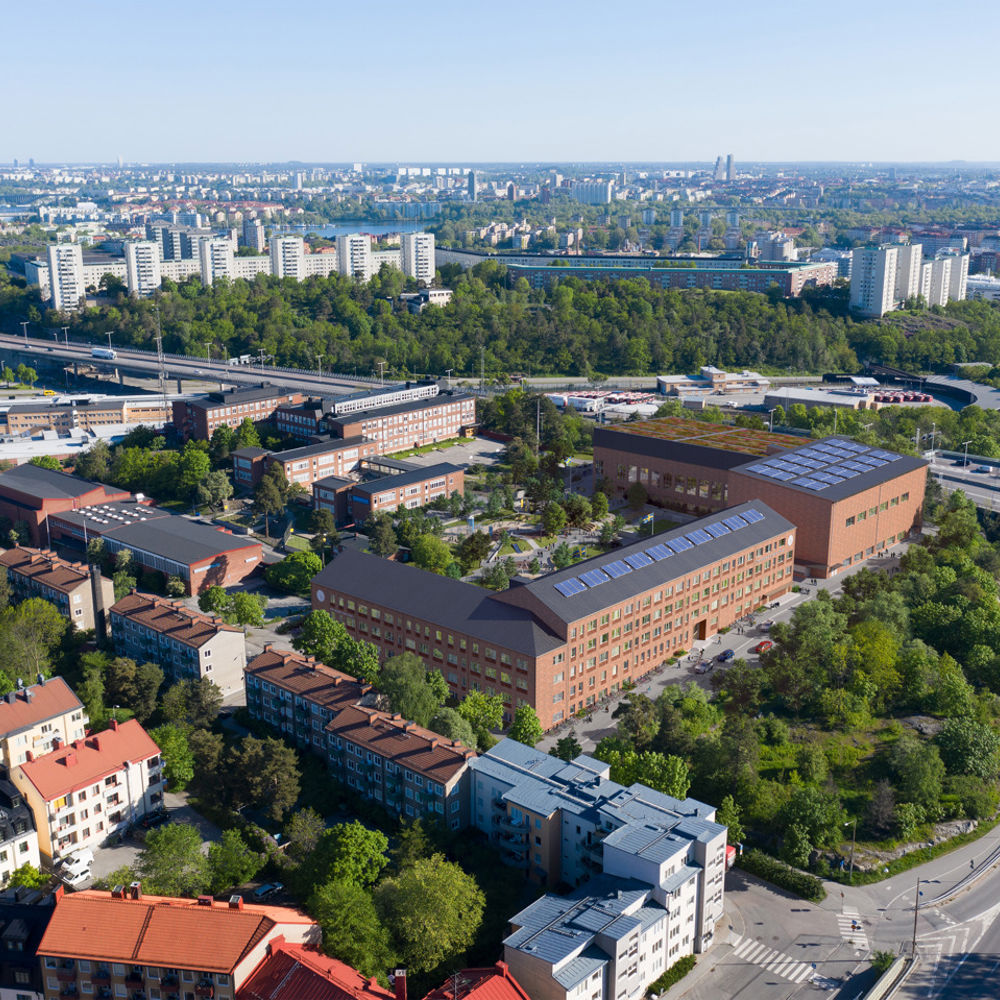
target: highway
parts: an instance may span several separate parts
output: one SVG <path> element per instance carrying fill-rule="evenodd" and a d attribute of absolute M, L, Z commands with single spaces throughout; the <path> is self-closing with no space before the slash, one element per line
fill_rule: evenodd
<path fill-rule="evenodd" d="M 967 466 L 962 458 L 957 460 L 936 454 L 931 461 L 930 470 L 945 491 L 949 493 L 959 489 L 979 507 L 988 510 L 1000 510 L 1000 466 L 989 460 L 991 472 L 975 471 L 981 467 L 980 460 L 970 457 Z"/>
<path fill-rule="evenodd" d="M 379 379 L 361 378 L 261 365 L 228 365 L 219 359 L 208 360 L 196 357 L 164 355 L 164 366 L 169 379 L 209 380 L 233 386 L 257 384 L 263 381 L 314 395 L 342 395 L 379 385 Z M 0 334 L 0 351 L 15 352 L 28 363 L 30 358 L 38 358 L 40 364 L 58 362 L 94 365 L 104 368 L 116 368 L 127 372 L 157 377 L 159 369 L 156 353 L 132 348 L 114 347 L 118 357 L 112 362 L 92 357 L 91 350 L 96 345 L 71 342 L 67 343 Z"/>

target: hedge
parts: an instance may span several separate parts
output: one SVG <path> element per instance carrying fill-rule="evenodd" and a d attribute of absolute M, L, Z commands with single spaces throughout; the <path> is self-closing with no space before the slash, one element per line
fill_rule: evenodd
<path fill-rule="evenodd" d="M 821 879 L 800 871 L 756 849 L 750 849 L 743 853 L 735 862 L 744 870 L 806 899 L 817 903 L 826 897 Z"/>
<path fill-rule="evenodd" d="M 694 968 L 696 963 L 696 956 L 692 954 L 683 957 L 672 965 L 648 987 L 646 997 L 652 997 L 661 994 L 678 982 Z"/>

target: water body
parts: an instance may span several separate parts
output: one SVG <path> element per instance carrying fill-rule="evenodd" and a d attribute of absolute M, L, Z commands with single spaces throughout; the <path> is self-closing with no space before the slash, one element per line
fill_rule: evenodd
<path fill-rule="evenodd" d="M 275 231 L 282 233 L 300 234 L 315 233 L 322 237 L 331 239 L 356 233 L 362 233 L 378 236 L 389 234 L 421 232 L 425 230 L 428 220 L 374 220 L 361 219 L 357 220 L 348 220 L 333 224 L 319 225 L 321 224 L 281 227 Z"/>

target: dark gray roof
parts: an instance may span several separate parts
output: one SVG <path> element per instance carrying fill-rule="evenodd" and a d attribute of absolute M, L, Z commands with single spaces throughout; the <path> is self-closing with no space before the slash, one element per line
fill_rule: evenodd
<path fill-rule="evenodd" d="M 83 528 L 84 524 L 90 532 L 105 534 L 113 527 L 136 522 L 142 522 L 171 516 L 168 512 L 133 500 L 112 502 L 74 510 L 59 512 L 50 516 L 64 523 Z"/>
<path fill-rule="evenodd" d="M 732 471 L 746 476 L 834 502 L 840 501 L 886 483 L 902 475 L 927 467 L 928 463 L 923 459 L 894 452 L 878 447 L 869 447 L 841 437 L 826 437 L 768 457 L 755 459 L 738 466 Z"/>
<path fill-rule="evenodd" d="M 221 406 L 246 403 L 260 400 L 291 396 L 296 394 L 278 386 L 267 384 L 262 384 L 258 386 L 211 393 L 207 395 L 186 400 L 188 406 L 209 410 Z"/>
<path fill-rule="evenodd" d="M 652 537 L 646 537 L 625 546 L 521 585 L 563 621 L 568 623 L 633 597 L 637 594 L 726 558 L 753 545 L 796 529 L 792 523 L 759 501 L 751 501 L 705 517 Z M 638 563 L 644 562 L 643 554 L 651 549 L 700 530 L 709 538 L 701 543 L 691 545 L 681 552 L 673 552 L 664 558 L 632 567 L 627 560 L 631 557 Z M 578 591 L 566 597 L 555 585 L 577 581 L 593 570 L 602 571 L 612 563 L 622 563 L 627 569 L 613 568 L 621 574 L 604 580 L 596 586 L 587 586 L 585 581 L 569 585 Z M 725 524 L 726 519 L 738 517 L 755 509 L 763 516 L 732 531 Z M 704 528 L 721 524 L 725 532 L 714 538 Z"/>
<path fill-rule="evenodd" d="M 312 579 L 315 584 L 348 593 L 360 600 L 389 607 L 400 613 L 433 622 L 505 648 L 536 656 L 560 647 L 564 641 L 540 624 L 530 612 L 496 600 L 491 593 L 475 585 L 437 575 L 421 569 L 346 548 Z"/>
<path fill-rule="evenodd" d="M 174 515 L 101 532 L 104 536 L 128 548 L 139 550 L 179 562 L 193 563 L 234 550 L 259 545 L 253 537 L 235 535 Z"/>
<path fill-rule="evenodd" d="M 26 463 L 0 473 L 0 487 L 7 485 L 20 492 L 31 494 L 38 498 L 51 499 L 68 499 L 82 496 L 96 489 L 103 489 L 107 492 L 121 492 L 114 488 L 65 473 L 53 471 L 30 463 Z"/>
<path fill-rule="evenodd" d="M 267 449 L 259 447 L 248 446 L 242 447 L 231 452 L 232 456 L 244 457 L 249 458 L 254 458 L 270 454 L 272 453 Z"/>
<path fill-rule="evenodd" d="M 321 486 L 329 488 L 337 488 L 356 484 L 354 480 L 342 477 L 334 476 L 329 476 L 322 479 L 314 481 L 313 487 Z"/>
<path fill-rule="evenodd" d="M 291 461 L 316 455 L 325 454 L 361 445 L 369 440 L 361 436 L 355 436 L 348 438 L 329 438 L 316 443 L 279 452 L 272 453 L 274 459 L 283 462 Z"/>
<path fill-rule="evenodd" d="M 356 486 L 355 491 L 369 495 L 377 493 L 383 490 L 403 487 L 437 477 L 451 475 L 461 471 L 461 468 L 449 463 L 440 463 L 435 465 L 393 475 L 383 476 L 365 483 L 361 483 Z"/>
<path fill-rule="evenodd" d="M 331 425 L 339 425 L 355 423 L 361 421 L 428 409 L 443 406 L 466 399 L 472 398 L 470 394 L 461 392 L 444 392 L 436 396 L 419 399 L 384 407 L 374 408 L 353 413 L 338 415 L 328 415 L 326 419 Z"/>

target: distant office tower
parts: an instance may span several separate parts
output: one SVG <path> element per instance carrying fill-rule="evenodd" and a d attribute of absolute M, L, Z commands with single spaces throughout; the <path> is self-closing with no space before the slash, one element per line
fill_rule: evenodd
<path fill-rule="evenodd" d="M 258 252 L 263 252 L 265 248 L 265 236 L 263 224 L 260 219 L 247 217 L 243 220 L 242 231 L 242 245 L 249 247 Z"/>
<path fill-rule="evenodd" d="M 726 212 L 725 220 L 726 218 L 726 224 L 728 228 L 735 228 L 740 226 L 740 216 L 738 211 L 734 210 L 730 210 Z"/>
<path fill-rule="evenodd" d="M 716 158 L 713 174 L 713 179 L 717 181 L 722 181 L 725 177 L 725 170 L 723 158 L 721 155 Z"/>
<path fill-rule="evenodd" d="M 401 235 L 401 268 L 406 275 L 429 285 L 434 281 L 436 267 L 435 252 L 435 238 L 433 233 L 410 233 Z"/>
<path fill-rule="evenodd" d="M 850 290 L 850 307 L 863 316 L 878 317 L 893 309 L 899 246 L 859 247 L 854 252 Z M 928 289 L 930 279 L 928 274 Z"/>
<path fill-rule="evenodd" d="M 509 182 L 507 186 L 507 196 L 508 200 L 512 201 L 516 201 L 516 187 L 513 182 Z"/>
<path fill-rule="evenodd" d="M 474 202 L 478 200 L 477 191 L 477 175 L 475 170 L 470 170 L 468 176 L 468 196 L 470 200 Z"/>
<path fill-rule="evenodd" d="M 234 255 L 233 244 L 229 239 L 221 238 L 212 238 L 202 240 L 199 245 L 199 258 L 202 284 L 211 285 L 216 278 L 231 278 L 234 271 Z"/>
<path fill-rule="evenodd" d="M 270 248 L 271 272 L 273 276 L 283 278 L 287 277 L 302 281 L 305 276 L 304 247 L 303 238 L 296 236 L 286 236 L 282 237 L 271 237 Z"/>
<path fill-rule="evenodd" d="M 725 178 L 727 182 L 731 182 L 735 180 L 735 166 L 733 154 L 731 153 L 727 155 L 726 162 L 726 171 Z"/>
<path fill-rule="evenodd" d="M 596 205 L 610 203 L 612 199 L 613 183 L 609 181 L 592 181 L 574 183 L 572 190 L 573 198 L 581 203 Z"/>
<path fill-rule="evenodd" d="M 148 296 L 157 290 L 161 284 L 160 247 L 156 241 L 136 241 L 125 243 L 126 279 L 129 292 L 137 296 Z"/>
<path fill-rule="evenodd" d="M 670 213 L 670 226 L 674 228 L 682 228 L 684 224 L 684 214 L 682 209 L 672 209 Z"/>
<path fill-rule="evenodd" d="M 922 281 L 923 249 L 920 244 L 906 244 L 898 246 L 895 278 L 893 294 L 895 306 L 904 305 L 908 299 L 915 298 L 921 293 Z"/>
<path fill-rule="evenodd" d="M 61 243 L 48 246 L 48 257 L 52 307 L 59 312 L 66 312 L 78 310 L 85 298 L 82 252 L 80 245 L 73 243 Z"/>
<path fill-rule="evenodd" d="M 302 172 L 296 172 L 295 177 L 295 190 L 302 190 L 303 184 L 304 176 Z"/>
<path fill-rule="evenodd" d="M 372 259 L 371 240 L 369 236 L 362 234 L 348 234 L 337 238 L 338 271 L 341 275 L 350 276 L 360 281 L 368 281 L 372 276 Z"/>

